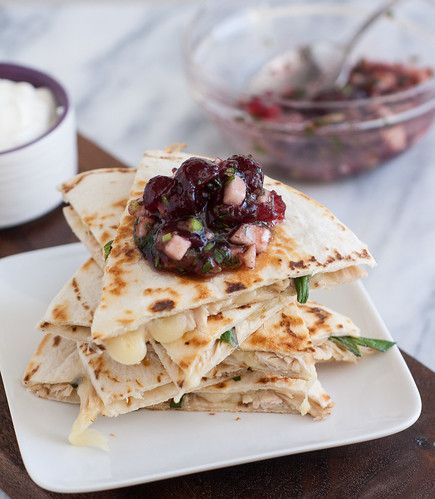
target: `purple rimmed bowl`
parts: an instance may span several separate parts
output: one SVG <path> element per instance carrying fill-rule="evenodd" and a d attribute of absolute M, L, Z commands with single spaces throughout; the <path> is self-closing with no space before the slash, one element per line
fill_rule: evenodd
<path fill-rule="evenodd" d="M 27 82 L 37 88 L 44 87 L 51 91 L 57 106 L 57 117 L 52 126 L 39 136 L 19 146 L 0 151 L 0 228 L 12 226 L 32 220 L 46 213 L 58 205 L 62 199 L 57 189 L 58 185 L 72 176 L 77 172 L 77 148 L 76 131 L 74 111 L 71 105 L 69 97 L 64 87 L 53 77 L 41 71 L 25 66 L 9 63 L 0 63 L 0 79 L 5 79 L 17 82 Z"/>

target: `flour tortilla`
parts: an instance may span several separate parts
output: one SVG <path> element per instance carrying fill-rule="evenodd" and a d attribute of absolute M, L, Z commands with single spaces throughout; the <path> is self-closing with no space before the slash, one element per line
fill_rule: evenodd
<path fill-rule="evenodd" d="M 28 364 L 23 375 L 23 384 L 29 391 L 40 397 L 64 402 L 79 403 L 79 399 L 76 389 L 85 372 L 79 357 L 76 343 L 71 340 L 49 334 L 46 334 L 43 338 Z"/>
<path fill-rule="evenodd" d="M 95 262 L 102 268 L 104 267 L 105 260 L 102 247 L 95 238 L 90 229 L 82 220 L 72 206 L 69 205 L 63 208 L 63 213 L 66 220 L 71 229 L 76 236 L 84 245 L 87 248 Z"/>
<path fill-rule="evenodd" d="M 90 327 L 92 323 L 94 313 L 99 301 L 101 293 L 101 285 L 103 273 L 101 269 L 91 257 L 84 262 L 53 299 L 49 305 L 38 327 L 43 332 L 68 338 L 75 341 L 88 341 L 90 338 Z"/>
<path fill-rule="evenodd" d="M 286 220 L 274 229 L 274 235 L 267 251 L 258 257 L 255 270 L 243 269 L 232 272 L 225 272 L 205 280 L 200 280 L 157 271 L 151 267 L 135 245 L 132 235 L 134 218 L 125 209 L 105 268 L 101 301 L 96 311 L 92 327 L 92 335 L 95 341 L 102 343 L 106 340 L 138 329 L 142 325 L 153 328 L 150 322 L 156 319 L 180 314 L 195 307 L 218 303 L 286 279 L 306 275 L 335 272 L 362 264 L 373 265 L 374 261 L 365 245 L 327 209 L 304 194 L 275 180 L 266 177 L 265 188 L 277 190 L 287 204 Z M 156 151 L 146 153 L 136 175 L 130 194 L 130 200 L 139 198 L 148 180 L 158 174 L 172 175 L 172 169 L 180 166 L 190 155 L 178 153 L 172 154 Z"/>
<path fill-rule="evenodd" d="M 23 384 L 32 393 L 42 398 L 65 402 L 80 404 L 80 410 L 69 437 L 70 442 L 75 445 L 95 446 L 107 450 L 107 441 L 105 437 L 89 427 L 99 415 L 113 417 L 164 402 L 175 397 L 179 390 L 170 380 L 155 354 L 149 350 L 146 360 L 138 366 L 127 366 L 115 363 L 110 357 L 95 346 L 86 342 L 78 343 L 72 340 L 47 333 L 33 355 L 23 375 Z M 201 380 L 201 388 L 217 382 L 220 378 Z"/>
<path fill-rule="evenodd" d="M 121 214 L 126 205 L 129 193 L 136 171 L 129 168 L 106 168 L 93 170 L 79 174 L 59 187 L 64 200 L 69 205 L 63 210 L 66 220 L 75 234 L 86 246 L 97 263 L 102 267 L 104 263 L 104 257 L 102 251 L 104 245 L 115 238 Z"/>
<path fill-rule="evenodd" d="M 326 307 L 314 302 L 309 302 L 303 305 L 290 304 L 275 316 L 263 324 L 254 334 L 250 336 L 222 363 L 216 367 L 215 375 L 219 375 L 220 371 L 227 372 L 232 368 L 246 368 L 293 378 L 312 379 L 316 376 L 315 364 L 328 361 L 335 361 L 356 362 L 356 356 L 347 350 L 341 348 L 329 340 L 329 336 L 359 336 L 360 332 L 358 327 L 348 318 Z"/>

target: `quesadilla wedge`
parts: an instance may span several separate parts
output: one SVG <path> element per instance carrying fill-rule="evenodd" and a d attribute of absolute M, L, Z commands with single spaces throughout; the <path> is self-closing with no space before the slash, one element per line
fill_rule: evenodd
<path fill-rule="evenodd" d="M 79 381 L 83 376 L 85 371 L 78 354 L 77 345 L 74 341 L 58 336 L 47 334 L 42 339 L 38 347 L 31 358 L 27 366 L 23 375 L 23 384 L 30 391 L 39 397 L 58 401 L 74 403 L 79 403 L 79 398 L 76 391 Z"/>
<path fill-rule="evenodd" d="M 232 367 L 238 366 L 282 376 L 309 380 L 316 376 L 315 364 L 319 362 L 332 361 L 356 362 L 357 357 L 349 351 L 341 348 L 328 339 L 332 336 L 346 336 L 359 337 L 359 329 L 350 319 L 328 308 L 313 302 L 309 302 L 305 304 L 289 304 L 278 314 L 264 323 L 255 333 L 247 338 L 223 363 L 216 367 L 216 376 L 221 368 L 227 371 Z"/>
<path fill-rule="evenodd" d="M 61 336 L 76 341 L 89 341 L 90 337 L 90 327 L 92 323 L 94 313 L 99 301 L 101 293 L 101 285 L 103 273 L 101 269 L 91 257 L 83 263 L 52 300 L 47 309 L 42 320 L 37 326 L 42 332 Z"/>
<path fill-rule="evenodd" d="M 125 210 L 104 270 L 103 289 L 100 303 L 97 308 L 92 326 L 92 335 L 95 342 L 107 345 L 110 339 L 114 350 L 126 334 L 148 334 L 158 340 L 173 341 L 199 325 L 191 311 L 198 308 L 204 315 L 212 315 L 207 307 L 212 306 L 213 314 L 245 294 L 254 292 L 264 287 L 271 286 L 289 279 L 289 292 L 295 294 L 294 279 L 311 275 L 310 286 L 318 285 L 320 276 L 346 271 L 345 275 L 349 278 L 360 277 L 360 272 L 354 268 L 360 264 L 374 265 L 374 261 L 365 245 L 329 211 L 303 194 L 277 181 L 266 178 L 265 187 L 270 190 L 276 190 L 285 202 L 287 209 L 286 219 L 276 226 L 267 251 L 258 255 L 255 269 L 241 269 L 221 273 L 202 280 L 155 270 L 143 256 L 133 240 L 132 234 L 135 217 Z M 190 156 L 179 153 L 173 154 L 157 152 L 147 152 L 138 170 L 130 195 L 131 202 L 137 200 L 149 180 L 159 174 L 172 175 L 172 170 L 179 167 Z"/>

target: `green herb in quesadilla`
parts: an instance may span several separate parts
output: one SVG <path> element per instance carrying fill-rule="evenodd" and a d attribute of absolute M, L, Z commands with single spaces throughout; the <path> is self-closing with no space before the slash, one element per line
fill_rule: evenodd
<path fill-rule="evenodd" d="M 106 261 L 110 253 L 112 248 L 113 240 L 109 240 L 104 246 L 103 249 L 104 254 L 104 258 Z"/>
<path fill-rule="evenodd" d="M 255 268 L 256 256 L 267 249 L 275 225 L 284 219 L 286 206 L 283 200 L 274 190 L 268 191 L 263 188 L 264 175 L 260 166 L 249 156 L 234 155 L 226 160 L 210 160 L 192 157 L 184 161 L 172 177 L 162 175 L 151 178 L 145 187 L 142 199 L 133 204 L 131 213 L 136 217 L 134 228 L 134 241 L 147 260 L 158 269 L 184 274 L 210 276 L 229 269 L 236 269 L 242 267 Z M 146 236 L 153 233 L 152 244 Z"/>
<path fill-rule="evenodd" d="M 170 408 L 174 409 L 178 409 L 182 407 L 182 401 L 183 403 L 184 394 L 179 401 L 180 402 L 175 402 L 174 399 L 171 399 L 170 402 Z"/>
<path fill-rule="evenodd" d="M 232 378 L 234 382 L 235 381 L 237 382 L 241 380 L 241 376 L 239 375 L 240 376 L 236 376 Z"/>
<path fill-rule="evenodd" d="M 309 293 L 309 282 L 310 276 L 300 276 L 302 277 L 294 278 L 294 284 L 296 289 L 297 295 L 297 300 L 298 302 L 303 304 L 307 302 L 308 301 Z"/>
<path fill-rule="evenodd" d="M 387 340 L 383 340 L 363 337 L 343 336 L 330 336 L 329 340 L 333 342 L 339 346 L 348 350 L 356 356 L 359 357 L 361 356 L 361 352 L 359 346 L 370 348 L 381 352 L 385 352 L 393 346 L 395 345 L 395 343 Z"/>
<path fill-rule="evenodd" d="M 231 329 L 226 331 L 220 336 L 220 341 L 228 343 L 230 346 L 234 347 L 238 347 L 238 341 L 237 336 L 235 332 L 235 327 Z"/>

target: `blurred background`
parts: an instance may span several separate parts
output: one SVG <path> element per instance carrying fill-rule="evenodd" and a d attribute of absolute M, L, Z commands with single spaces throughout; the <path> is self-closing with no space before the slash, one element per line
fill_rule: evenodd
<path fill-rule="evenodd" d="M 198 0 L 112 1 L 40 1 L 24 2 L 0 2 L 0 61 L 21 63 L 46 71 L 61 81 L 70 93 L 76 111 L 78 130 L 130 165 L 137 165 L 145 148 L 162 148 L 175 142 L 187 142 L 189 151 L 224 157 L 235 151 L 235 147 L 222 137 L 194 99 L 183 68 L 183 38 L 194 12 L 202 2 Z M 387 164 L 362 175 L 326 183 L 291 182 L 296 186 L 328 206 L 368 244 L 378 262 L 378 266 L 365 281 L 372 298 L 400 347 L 433 369 L 435 364 L 435 130 L 431 128 L 418 144 Z M 403 7 L 411 18 L 424 21 L 426 14 L 424 2 L 408 1 Z M 372 43 L 373 51 L 387 43 L 381 32 Z M 398 61 L 406 47 L 395 45 Z M 380 2 L 369 0 L 363 4 L 374 7 Z M 0 233 L 0 242 L 8 233 Z M 343 6 L 353 3 L 342 1 Z"/>

